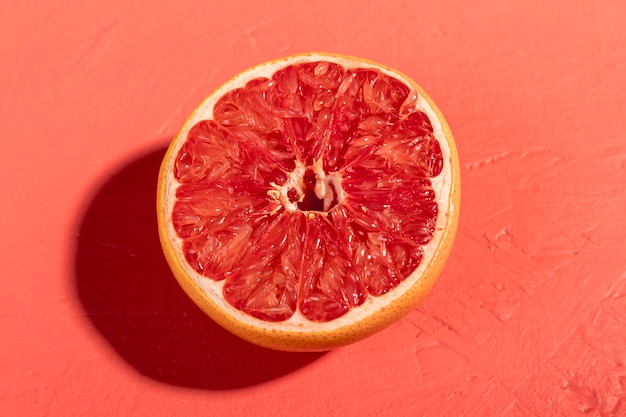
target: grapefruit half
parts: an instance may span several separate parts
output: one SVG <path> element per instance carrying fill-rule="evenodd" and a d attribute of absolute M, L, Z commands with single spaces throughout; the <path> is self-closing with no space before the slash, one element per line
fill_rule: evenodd
<path fill-rule="evenodd" d="M 318 351 L 332 349 L 367 337 L 403 317 L 429 292 L 441 272 L 452 247 L 457 227 L 460 199 L 459 163 L 454 140 L 445 119 L 428 95 L 407 76 L 383 65 L 355 57 L 323 53 L 310 53 L 291 56 L 264 63 L 242 72 L 211 94 L 193 113 L 169 146 L 159 173 L 157 203 L 159 233 L 164 254 L 179 284 L 195 303 L 218 324 L 247 341 L 272 349 L 295 351 Z"/>

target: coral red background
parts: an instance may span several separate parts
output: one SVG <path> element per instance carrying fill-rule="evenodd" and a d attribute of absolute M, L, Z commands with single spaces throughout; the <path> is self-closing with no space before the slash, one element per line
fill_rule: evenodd
<path fill-rule="evenodd" d="M 320 0 L 312 3 L 277 1 L 54 1 L 23 2 L 4 0 L 0 2 L 0 236 L 0 408 L 3 416 L 311 416 L 626 416 L 626 112 L 626 3 L 616 1 L 356 1 Z M 156 173 L 165 147 L 193 108 L 212 90 L 238 71 L 268 59 L 313 49 L 362 56 L 397 68 L 420 82 L 444 111 L 457 140 L 462 164 L 463 200 L 459 235 L 444 274 L 427 300 L 393 327 L 360 343 L 325 354 L 289 354 L 254 348 L 219 329 L 189 301 L 175 283 L 161 255 L 155 229 L 154 200 Z"/>

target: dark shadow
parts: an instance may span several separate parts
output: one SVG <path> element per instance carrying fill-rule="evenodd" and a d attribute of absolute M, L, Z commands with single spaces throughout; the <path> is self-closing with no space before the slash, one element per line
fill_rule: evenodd
<path fill-rule="evenodd" d="M 219 390 L 240 388 L 257 384 L 285 375 L 319 358 L 321 353 L 288 353 L 264 349 L 248 343 L 225 331 L 210 319 L 189 299 L 176 282 L 162 254 L 157 231 L 155 202 L 157 173 L 166 149 L 160 149 L 135 160 L 110 177 L 96 192 L 79 224 L 77 234 L 75 268 L 76 289 L 87 316 L 95 327 L 122 358 L 142 374 L 165 383 L 188 387 Z"/>

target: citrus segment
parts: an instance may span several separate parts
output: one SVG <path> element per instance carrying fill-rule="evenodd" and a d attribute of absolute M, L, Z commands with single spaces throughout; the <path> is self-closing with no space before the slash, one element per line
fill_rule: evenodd
<path fill-rule="evenodd" d="M 232 331 L 256 343 L 275 348 L 304 350 L 333 347 L 365 336 L 397 318 L 371 318 L 395 306 L 403 314 L 431 287 L 447 256 L 454 234 L 458 212 L 458 163 L 453 141 L 444 120 L 418 87 L 401 74 L 359 59 L 320 54 L 291 57 L 253 69 L 232 80 L 201 106 L 173 142 L 164 161 L 159 182 L 159 222 L 165 254 L 181 284 L 204 310 Z M 332 342 L 311 343 L 316 334 Z"/>

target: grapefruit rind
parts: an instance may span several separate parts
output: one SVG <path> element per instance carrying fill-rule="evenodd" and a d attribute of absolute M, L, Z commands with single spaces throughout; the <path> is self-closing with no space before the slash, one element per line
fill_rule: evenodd
<path fill-rule="evenodd" d="M 456 233 L 460 206 L 460 174 L 457 150 L 449 127 L 441 112 L 422 88 L 404 74 L 380 64 L 359 58 L 325 53 L 310 53 L 296 55 L 264 63 L 243 72 L 231 79 L 214 92 L 194 111 L 170 145 L 166 153 L 159 173 L 157 196 L 157 211 L 159 234 L 164 253 L 176 279 L 187 294 L 210 318 L 234 334 L 250 342 L 267 348 L 290 351 L 324 351 L 345 345 L 367 337 L 388 326 L 412 310 L 415 306 L 431 289 L 439 276 L 450 253 Z M 286 321 L 268 322 L 253 317 L 235 308 L 226 301 L 222 294 L 223 281 L 214 281 L 198 274 L 185 260 L 180 239 L 177 235 L 171 221 L 176 192 L 173 164 L 176 156 L 183 144 L 189 131 L 198 121 L 212 119 L 214 105 L 221 96 L 257 77 L 271 77 L 274 72 L 288 65 L 323 60 L 337 63 L 346 68 L 373 68 L 402 81 L 418 95 L 417 107 L 426 113 L 432 124 L 434 134 L 440 144 L 444 161 L 442 172 L 431 181 L 439 206 L 438 216 L 432 240 L 423 246 L 424 254 L 422 261 L 416 270 L 395 288 L 382 296 L 370 297 L 362 304 L 337 319 L 326 322 L 311 322 L 298 312 Z"/>

